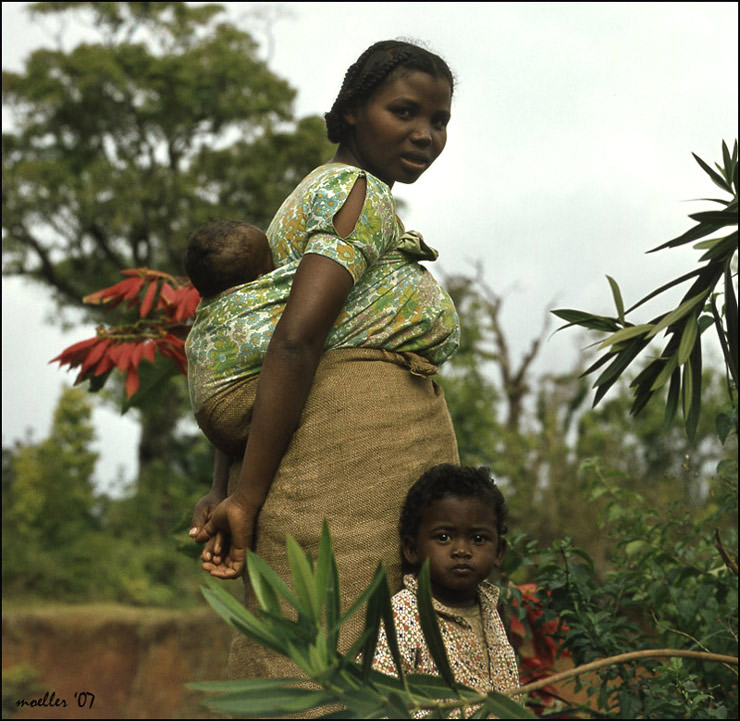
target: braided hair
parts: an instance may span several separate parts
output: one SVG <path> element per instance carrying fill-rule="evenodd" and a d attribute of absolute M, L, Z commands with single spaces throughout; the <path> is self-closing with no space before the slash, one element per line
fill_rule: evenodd
<path fill-rule="evenodd" d="M 416 45 L 403 41 L 391 40 L 376 43 L 368 48 L 348 70 L 345 76 L 339 93 L 331 109 L 325 116 L 328 139 L 334 143 L 342 143 L 347 137 L 350 129 L 345 119 L 345 114 L 355 105 L 369 98 L 372 93 L 395 70 L 400 67 L 425 72 L 436 78 L 444 78 L 450 83 L 451 92 L 454 87 L 453 75 L 448 66 L 442 58 Z"/>

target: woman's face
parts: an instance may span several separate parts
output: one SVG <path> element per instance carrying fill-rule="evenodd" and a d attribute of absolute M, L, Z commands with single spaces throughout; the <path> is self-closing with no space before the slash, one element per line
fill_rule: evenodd
<path fill-rule="evenodd" d="M 393 182 L 414 183 L 439 155 L 445 146 L 451 107 L 451 88 L 448 81 L 423 72 L 401 68 L 372 93 L 369 99 L 358 108 L 348 112 L 345 118 L 351 129 L 350 137 L 344 144 L 359 166 L 392 187 Z"/>

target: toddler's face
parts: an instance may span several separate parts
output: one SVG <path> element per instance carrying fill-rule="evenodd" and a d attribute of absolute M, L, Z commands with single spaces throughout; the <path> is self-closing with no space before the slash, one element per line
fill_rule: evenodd
<path fill-rule="evenodd" d="M 403 544 L 404 555 L 409 563 L 420 566 L 427 558 L 430 562 L 430 572 L 433 596 L 445 605 L 462 607 L 473 605 L 476 600 L 476 588 L 502 561 L 505 549 L 505 541 L 498 536 L 496 515 L 494 509 L 478 498 L 448 496 L 429 505 L 424 513 L 416 539 L 406 538 Z"/>

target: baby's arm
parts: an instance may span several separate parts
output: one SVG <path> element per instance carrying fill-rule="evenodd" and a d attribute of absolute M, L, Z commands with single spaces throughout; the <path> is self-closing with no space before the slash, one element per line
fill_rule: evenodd
<path fill-rule="evenodd" d="M 190 537 L 195 538 L 199 532 L 210 518 L 215 507 L 227 496 L 228 490 L 229 469 L 232 461 L 230 456 L 215 448 L 213 479 L 211 490 L 196 503 L 194 510 L 189 533 Z M 211 562 L 217 565 L 221 563 L 221 559 L 224 552 L 225 538 L 224 534 L 220 531 L 206 541 L 201 557 L 204 562 Z"/>

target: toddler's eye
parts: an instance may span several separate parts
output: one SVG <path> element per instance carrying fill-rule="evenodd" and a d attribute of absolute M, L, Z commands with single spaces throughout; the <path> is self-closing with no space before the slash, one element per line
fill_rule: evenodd
<path fill-rule="evenodd" d="M 444 543 L 445 543 L 449 542 L 450 538 L 449 534 L 442 532 L 437 534 L 436 538 L 439 542 Z"/>
<path fill-rule="evenodd" d="M 488 537 L 484 535 L 480 534 L 477 534 L 473 536 L 473 542 L 477 544 L 481 544 L 485 543 L 488 539 Z"/>

